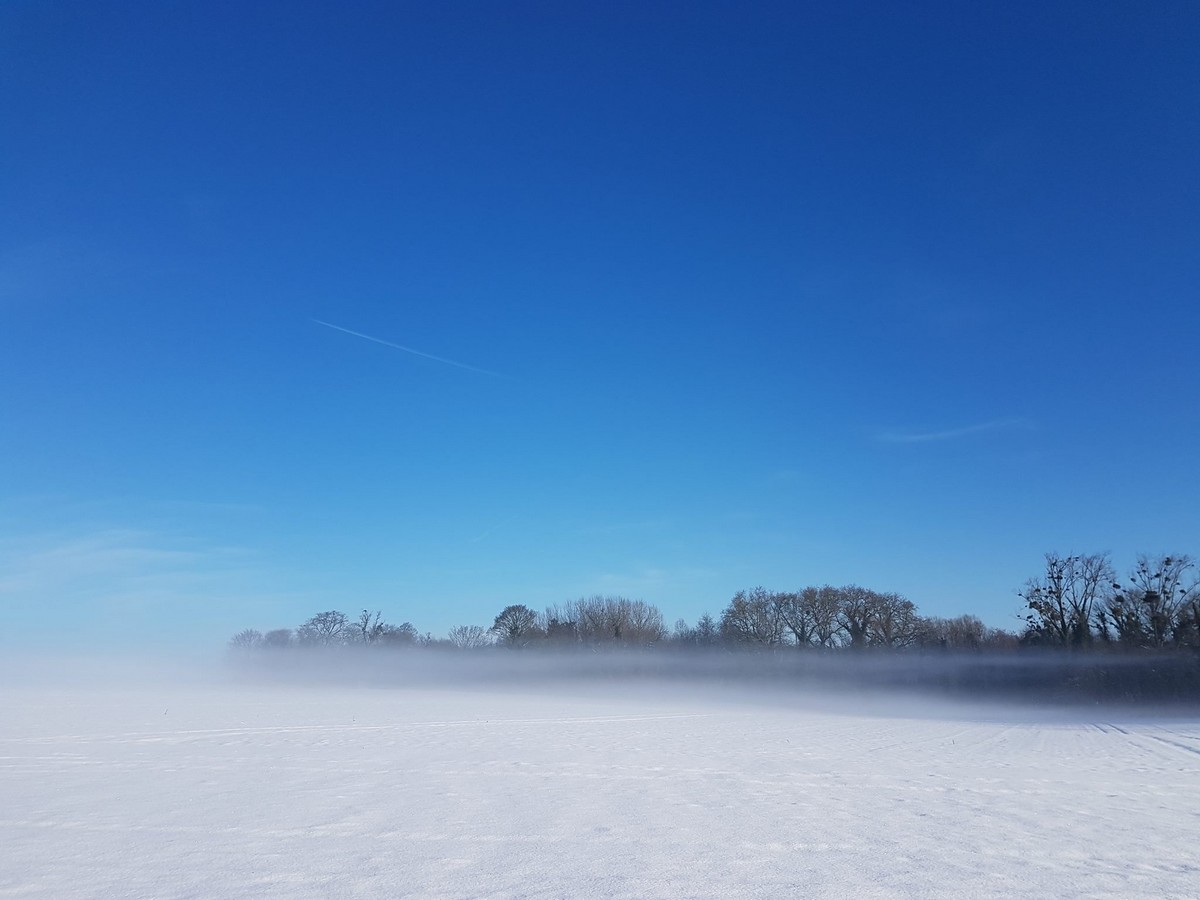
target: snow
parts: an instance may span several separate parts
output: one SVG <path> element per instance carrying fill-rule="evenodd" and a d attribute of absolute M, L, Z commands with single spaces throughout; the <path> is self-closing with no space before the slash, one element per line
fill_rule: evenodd
<path fill-rule="evenodd" d="M 613 684 L 553 692 L 525 688 L 466 689 L 173 684 L 89 688 L 9 683 L 0 691 L 0 897 L 44 898 L 609 897 L 1195 897 L 1200 894 L 1200 725 L 1193 721 L 920 709 L 899 704 L 860 711 L 852 697 L 813 703 L 758 699 L 751 688 L 723 693 Z"/>

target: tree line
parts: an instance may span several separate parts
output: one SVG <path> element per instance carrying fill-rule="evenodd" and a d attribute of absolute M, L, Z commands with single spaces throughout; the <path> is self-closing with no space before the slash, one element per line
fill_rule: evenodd
<path fill-rule="evenodd" d="M 856 585 L 806 587 L 798 591 L 772 591 L 762 587 L 737 592 L 716 619 L 705 612 L 693 625 L 680 618 L 669 630 L 659 609 L 643 600 L 609 596 L 592 596 L 536 610 L 520 603 L 504 607 L 489 626 L 460 624 L 441 637 L 421 633 L 409 622 L 394 624 L 383 621 L 381 611 L 363 610 L 355 619 L 336 609 L 318 613 L 297 627 L 241 631 L 230 640 L 235 651 L 280 650 L 296 647 L 421 647 L 465 651 L 543 647 L 549 649 L 654 648 L 786 650 L 908 650 L 993 651 L 1048 646 L 1079 650 L 1137 650 L 1200 649 L 1200 570 L 1187 555 L 1141 556 L 1122 580 L 1107 554 L 1049 555 L 1042 572 L 1016 592 L 1024 604 L 1024 627 L 1018 632 L 989 627 L 971 613 L 949 618 L 921 615 L 912 601 L 897 593 L 876 591 Z"/>
<path fill-rule="evenodd" d="M 1132 570 L 1121 581 L 1108 554 L 1066 555 L 1047 554 L 1043 575 L 1029 580 L 1020 594 L 1027 607 L 1025 642 L 1078 648 L 1119 647 L 1134 649 L 1200 648 L 1200 583 L 1195 562 L 1187 555 L 1140 556 Z"/>

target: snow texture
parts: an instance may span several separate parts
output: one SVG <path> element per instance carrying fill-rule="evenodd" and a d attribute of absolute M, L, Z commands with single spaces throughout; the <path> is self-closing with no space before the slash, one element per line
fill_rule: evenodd
<path fill-rule="evenodd" d="M 906 709 L 853 713 L 810 704 L 703 698 L 623 686 L 560 694 L 509 690 L 161 686 L 114 689 L 9 685 L 0 694 L 0 898 L 747 897 L 1200 897 L 1200 726 L 1184 720 L 1095 721 L 1002 714 L 937 716 Z"/>

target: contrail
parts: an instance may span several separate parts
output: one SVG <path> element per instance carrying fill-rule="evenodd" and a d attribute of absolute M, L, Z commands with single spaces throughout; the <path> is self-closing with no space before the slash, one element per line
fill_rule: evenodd
<path fill-rule="evenodd" d="M 1030 429 L 1034 427 L 1030 420 L 1022 418 L 1008 418 L 938 432 L 908 433 L 887 432 L 876 436 L 877 440 L 889 443 L 922 443 L 957 439 L 981 433 L 1013 428 Z"/>
<path fill-rule="evenodd" d="M 505 377 L 498 373 L 430 354 L 411 348 L 313 318 L 309 320 L 323 326 L 370 341 L 428 359 L 459 368 L 495 377 Z"/>

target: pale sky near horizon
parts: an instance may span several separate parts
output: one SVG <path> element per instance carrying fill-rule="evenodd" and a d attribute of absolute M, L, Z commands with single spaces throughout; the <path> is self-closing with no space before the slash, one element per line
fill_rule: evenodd
<path fill-rule="evenodd" d="M 218 645 L 238 629 L 294 626 L 321 609 L 372 610 L 438 634 L 457 624 L 487 624 L 509 602 L 539 607 L 590 594 L 623 594 L 658 604 L 668 621 L 719 612 L 737 589 L 854 582 L 907 595 L 927 615 L 977 614 L 990 625 L 1019 628 L 1017 589 L 1049 551 L 1109 551 L 1122 570 L 1141 552 L 1199 553 L 1200 313 L 1200 5 L 1185 2 L 748 4 L 742 3 L 94 3 L 21 0 L 0 5 L 0 590 L 0 643 Z"/>

